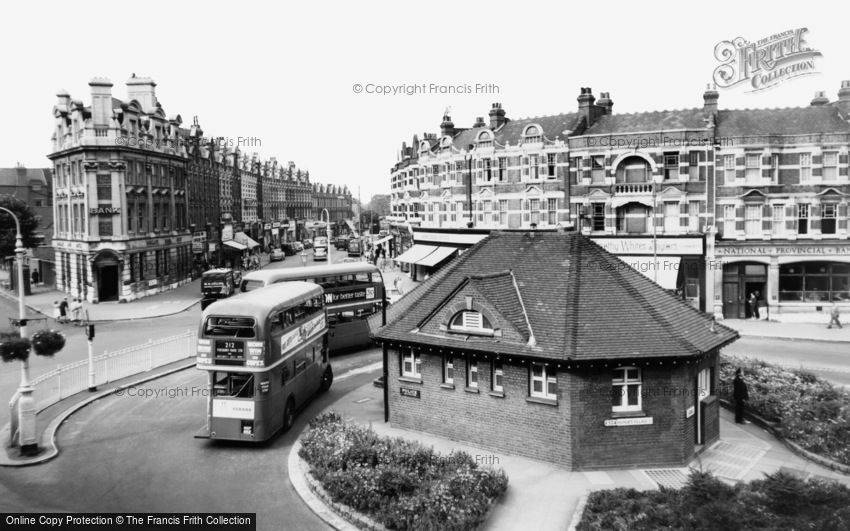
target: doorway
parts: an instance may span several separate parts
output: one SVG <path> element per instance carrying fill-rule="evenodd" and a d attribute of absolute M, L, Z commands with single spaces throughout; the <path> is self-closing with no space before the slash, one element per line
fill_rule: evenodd
<path fill-rule="evenodd" d="M 102 302 L 118 300 L 118 265 L 103 265 L 99 267 L 98 290 L 98 300 Z"/>
<path fill-rule="evenodd" d="M 753 317 L 747 301 L 751 293 L 758 292 L 759 306 L 763 305 L 765 298 L 765 290 L 767 283 L 767 265 L 759 263 L 736 263 L 724 265 L 723 274 L 723 312 L 724 318 L 743 319 Z"/>

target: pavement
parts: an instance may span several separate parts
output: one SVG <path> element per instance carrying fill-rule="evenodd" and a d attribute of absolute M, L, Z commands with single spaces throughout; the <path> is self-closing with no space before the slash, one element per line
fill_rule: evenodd
<path fill-rule="evenodd" d="M 719 322 L 728 327 L 735 329 L 743 336 L 761 337 L 777 339 L 841 342 L 850 342 L 850 324 L 846 324 L 841 328 L 827 328 L 828 319 L 823 324 L 812 323 L 780 322 L 764 320 L 736 319 L 726 319 Z"/>
<path fill-rule="evenodd" d="M 509 489 L 504 498 L 496 505 L 485 526 L 490 531 L 505 531 L 517 529 L 560 530 L 574 526 L 578 521 L 587 496 L 591 491 L 623 487 L 641 490 L 657 489 L 661 486 L 676 488 L 684 485 L 690 468 L 709 470 L 728 483 L 758 479 L 780 470 L 805 478 L 833 479 L 850 486 L 850 478 L 797 456 L 765 430 L 753 424 L 735 425 L 732 413 L 722 408 L 720 415 L 720 438 L 684 468 L 611 470 L 582 472 L 572 472 L 548 463 L 511 455 L 494 452 L 426 433 L 394 427 L 383 422 L 382 390 L 369 384 L 352 391 L 327 409 L 341 413 L 348 420 L 371 428 L 380 435 L 415 440 L 443 454 L 463 450 L 474 456 L 484 456 L 497 467 L 503 468 L 509 478 Z M 318 499 L 304 499 L 320 517 L 333 513 Z M 290 466 L 290 474 L 307 474 L 303 467 Z M 346 527 L 329 518 L 325 521 L 339 529 Z M 293 478 L 293 483 L 305 483 L 303 478 Z"/>

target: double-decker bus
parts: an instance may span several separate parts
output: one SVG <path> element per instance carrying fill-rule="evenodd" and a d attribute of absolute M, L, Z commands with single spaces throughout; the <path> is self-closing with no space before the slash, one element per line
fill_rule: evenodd
<path fill-rule="evenodd" d="M 316 236 L 313 240 L 313 249 L 314 253 L 313 257 L 314 261 L 327 260 L 329 252 L 329 247 L 328 238 L 325 236 Z"/>
<path fill-rule="evenodd" d="M 386 305 L 384 282 L 379 268 L 371 264 L 359 262 L 267 270 L 251 272 L 244 275 L 240 288 L 242 292 L 249 292 L 281 282 L 306 281 L 320 285 L 324 290 L 324 300 L 327 308 L 329 331 L 329 348 L 332 353 L 356 347 L 370 345 L 369 330 L 366 319 L 377 312 L 383 312 Z"/>
<path fill-rule="evenodd" d="M 322 288 L 318 285 L 304 282 L 293 282 L 215 302 L 203 311 L 199 332 L 197 350 L 197 368 L 208 373 L 207 426 L 196 436 L 203 438 L 249 441 L 262 441 L 292 425 L 295 413 L 318 391 L 329 389 L 333 379 L 327 344 L 327 320 Z"/>

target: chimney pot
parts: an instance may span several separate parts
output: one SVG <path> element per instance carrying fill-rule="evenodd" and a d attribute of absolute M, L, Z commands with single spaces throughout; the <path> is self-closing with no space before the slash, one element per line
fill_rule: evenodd
<path fill-rule="evenodd" d="M 828 99 L 825 95 L 825 91 L 817 91 L 814 97 L 809 104 L 812 106 L 820 106 L 829 103 Z"/>

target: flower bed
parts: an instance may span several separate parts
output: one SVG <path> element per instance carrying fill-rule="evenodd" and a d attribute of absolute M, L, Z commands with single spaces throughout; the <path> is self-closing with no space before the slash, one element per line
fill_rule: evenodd
<path fill-rule="evenodd" d="M 459 452 L 444 456 L 416 442 L 379 436 L 369 429 L 347 423 L 337 413 L 328 413 L 311 420 L 310 428 L 301 440 L 302 447 L 299 454 L 311 467 L 311 472 L 333 500 L 365 514 L 388 528 L 401 530 L 424 529 L 464 530 L 477 528 L 484 522 L 490 507 L 506 492 L 508 480 L 503 471 L 478 466 L 469 454 Z"/>
<path fill-rule="evenodd" d="M 770 421 L 777 422 L 779 433 L 786 439 L 795 443 L 804 449 L 845 465 L 850 465 L 850 391 L 833 385 L 804 370 L 784 368 L 755 359 L 721 355 L 719 375 L 718 397 L 732 401 L 732 383 L 735 369 L 739 367 L 743 369 L 749 393 L 748 405 L 752 412 Z"/>
<path fill-rule="evenodd" d="M 760 480 L 730 486 L 708 473 L 693 471 L 685 488 L 642 491 L 623 488 L 597 491 L 590 494 L 580 522 L 575 529 L 579 531 L 601 530 L 708 529 L 722 529 L 727 531 L 757 529 L 781 530 L 792 529 L 850 529 L 850 489 L 838 482 L 811 480 L 806 481 L 784 473 L 777 473 Z"/>

